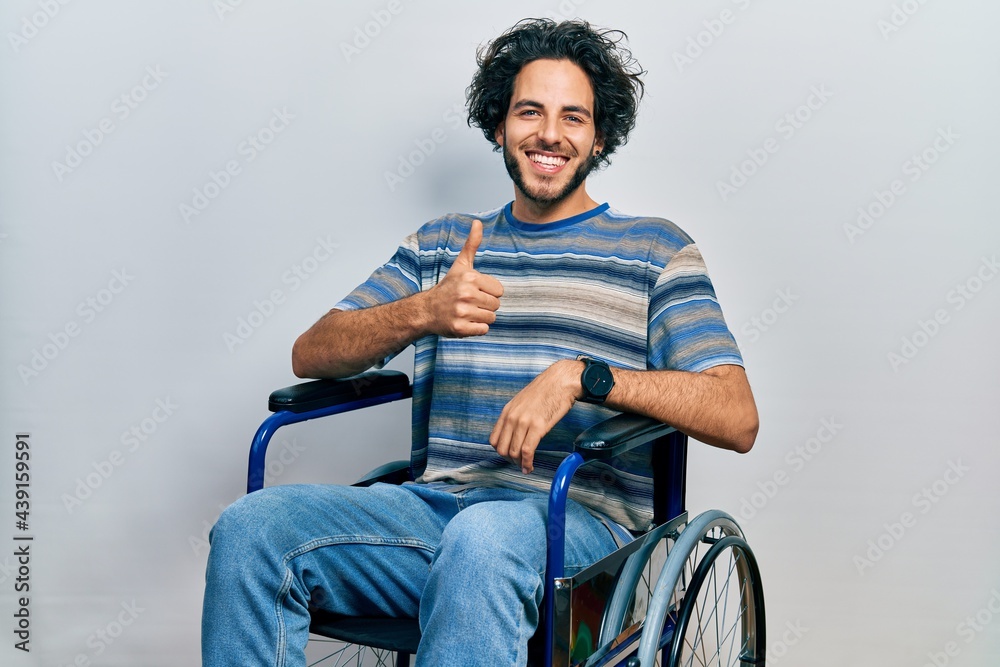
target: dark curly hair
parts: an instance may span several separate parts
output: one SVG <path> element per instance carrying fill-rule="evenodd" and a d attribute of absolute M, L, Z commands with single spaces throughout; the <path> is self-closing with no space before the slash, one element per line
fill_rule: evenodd
<path fill-rule="evenodd" d="M 594 91 L 595 123 L 598 137 L 603 139 L 604 147 L 596 159 L 597 166 L 606 166 L 615 150 L 626 142 L 629 134 L 634 127 L 639 103 L 645 87 L 639 77 L 645 73 L 622 42 L 628 39 L 624 32 L 613 30 L 596 30 L 583 20 L 556 22 L 550 19 L 524 19 L 490 43 L 481 46 L 477 52 L 478 69 L 467 91 L 468 125 L 479 127 L 498 152 L 501 148 L 495 138 L 496 129 L 505 119 L 513 93 L 515 78 L 524 65 L 539 59 L 567 59 L 579 66 L 587 75 Z"/>

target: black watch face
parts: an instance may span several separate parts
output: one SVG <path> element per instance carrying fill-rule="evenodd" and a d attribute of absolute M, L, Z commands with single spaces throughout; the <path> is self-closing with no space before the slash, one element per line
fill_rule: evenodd
<path fill-rule="evenodd" d="M 582 382 L 585 390 L 589 395 L 598 398 L 605 398 L 611 390 L 613 383 L 613 379 L 609 369 L 602 365 L 598 364 L 591 364 L 585 371 L 582 378 Z"/>

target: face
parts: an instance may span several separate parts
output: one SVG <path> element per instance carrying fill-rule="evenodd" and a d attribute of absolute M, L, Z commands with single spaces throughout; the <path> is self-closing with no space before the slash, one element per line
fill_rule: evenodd
<path fill-rule="evenodd" d="M 560 203 L 577 192 L 596 163 L 594 156 L 604 145 L 596 134 L 592 86 L 587 76 L 580 67 L 569 60 L 535 60 L 524 66 L 517 76 L 509 109 L 504 121 L 496 130 L 496 140 L 503 148 L 504 161 L 509 174 L 521 194 L 536 205 L 545 207 Z"/>

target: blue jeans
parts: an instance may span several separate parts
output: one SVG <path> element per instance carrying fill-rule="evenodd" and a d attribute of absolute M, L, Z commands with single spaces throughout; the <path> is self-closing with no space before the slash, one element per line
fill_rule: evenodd
<path fill-rule="evenodd" d="M 437 485 L 409 484 L 398 486 L 380 484 L 367 488 L 320 485 L 275 486 L 243 497 L 224 511 L 212 532 L 202 624 L 203 667 L 247 666 L 304 667 L 310 605 L 344 615 L 418 617 L 422 636 L 416 660 L 418 666 L 526 665 L 527 642 L 538 626 L 545 565 L 547 496 L 538 492 L 478 487 L 451 492 Z M 607 526 L 571 500 L 567 512 L 566 567 L 568 576 L 615 550 L 615 542 Z"/>

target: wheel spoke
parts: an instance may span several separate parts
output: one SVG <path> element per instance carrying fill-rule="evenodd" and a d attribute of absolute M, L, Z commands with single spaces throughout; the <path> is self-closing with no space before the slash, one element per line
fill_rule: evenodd
<path fill-rule="evenodd" d="M 762 599 L 752 553 L 739 535 L 719 535 L 714 530 L 707 532 L 703 542 L 712 546 L 704 550 L 704 561 L 696 561 L 696 549 L 692 550 L 690 559 L 685 568 L 691 575 L 687 578 L 684 598 L 674 615 L 678 627 L 672 654 L 676 659 L 670 667 L 740 667 L 748 656 L 752 659 L 760 656 L 763 629 L 755 626 L 764 619 L 758 618 L 756 609 Z"/>
<path fill-rule="evenodd" d="M 318 665 L 325 667 L 348 667 L 352 664 L 356 667 L 364 667 L 367 663 L 366 658 L 370 657 L 375 660 L 374 667 L 394 667 L 396 655 L 394 652 L 360 645 L 346 644 L 333 640 L 314 637 L 310 639 L 310 644 L 330 644 L 331 652 L 325 656 L 313 662 L 309 663 L 308 667 L 314 667 Z"/>

